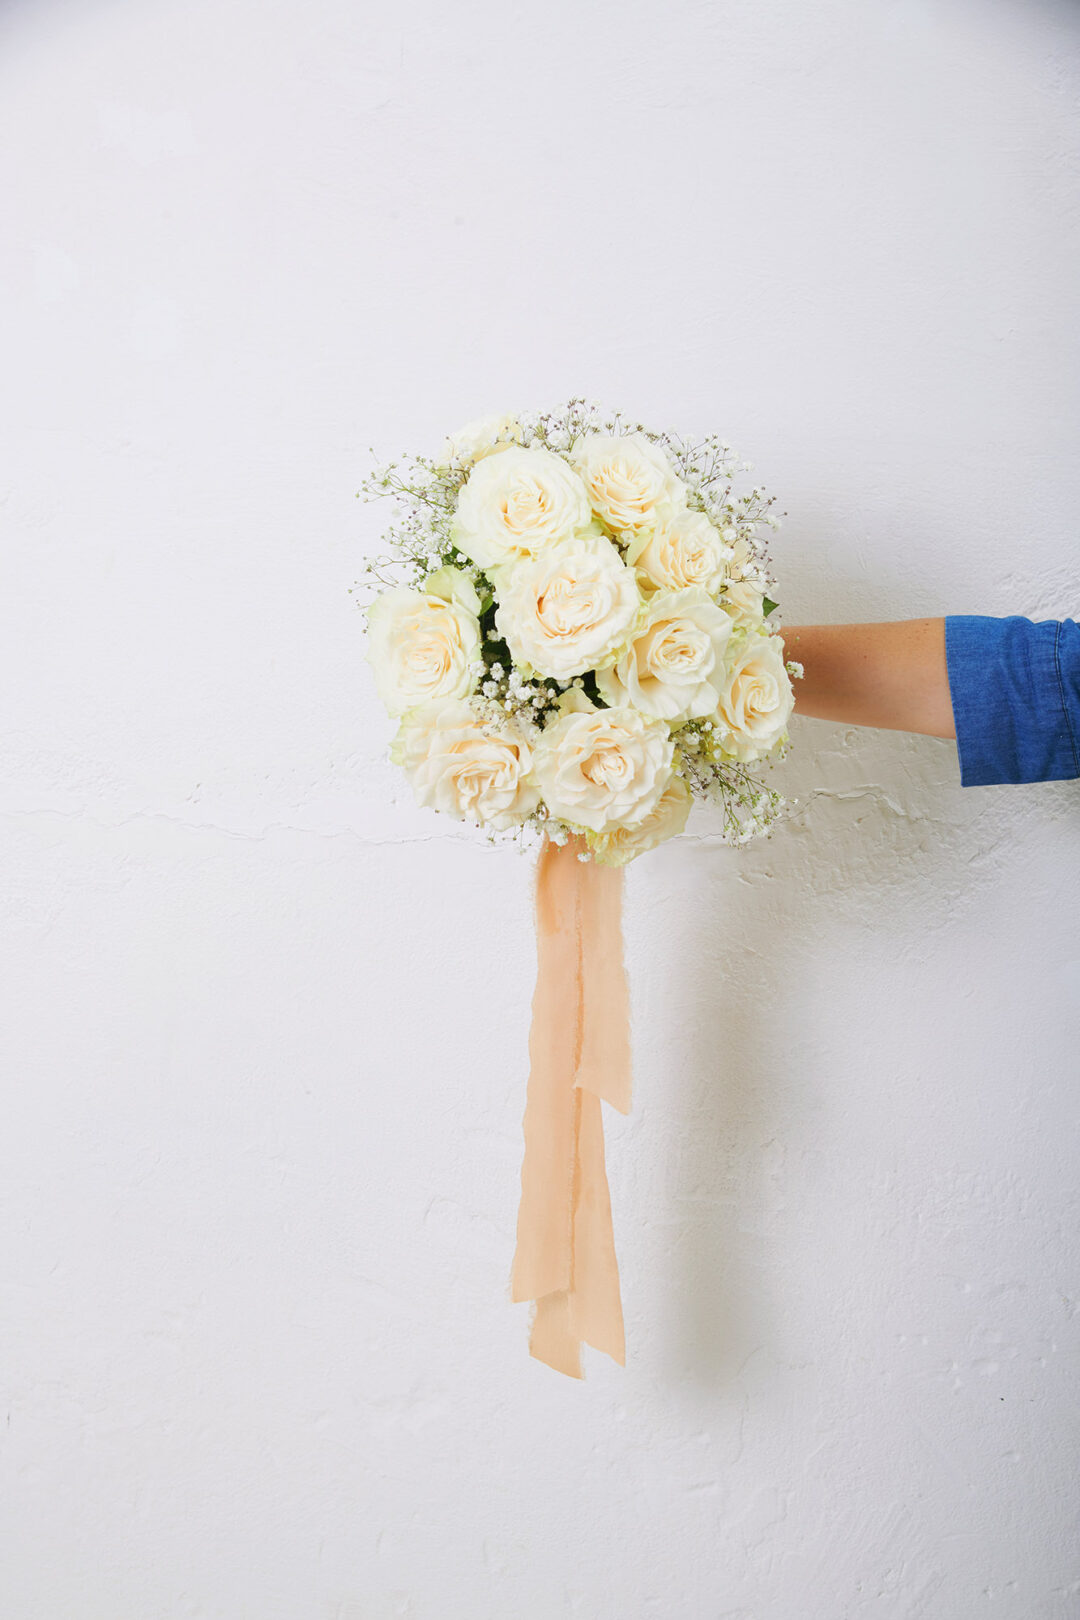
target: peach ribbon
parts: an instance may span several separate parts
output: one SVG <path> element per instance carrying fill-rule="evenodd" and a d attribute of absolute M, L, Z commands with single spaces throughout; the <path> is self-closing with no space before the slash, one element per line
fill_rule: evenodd
<path fill-rule="evenodd" d="M 622 947 L 622 871 L 577 858 L 585 846 L 577 838 L 560 847 L 545 839 L 539 858 L 536 883 L 537 973 L 529 1047 L 530 1067 L 524 1122 L 525 1150 L 511 1289 L 513 1301 L 535 1300 L 529 1343 L 531 1355 L 569 1376 L 582 1378 L 581 1343 L 585 1342 L 625 1365 L 624 1327 L 604 1153 L 601 1098 L 625 1114 L 631 1107 L 629 1006 Z"/>

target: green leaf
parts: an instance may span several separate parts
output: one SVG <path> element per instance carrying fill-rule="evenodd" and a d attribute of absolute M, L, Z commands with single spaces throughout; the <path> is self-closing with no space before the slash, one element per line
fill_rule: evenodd
<path fill-rule="evenodd" d="M 776 610 L 779 604 L 768 597 L 764 595 L 762 605 L 764 618 L 768 618 L 771 613 Z"/>

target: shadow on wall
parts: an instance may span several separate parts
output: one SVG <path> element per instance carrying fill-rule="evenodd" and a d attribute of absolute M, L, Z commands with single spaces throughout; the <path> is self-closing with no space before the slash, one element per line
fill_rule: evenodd
<path fill-rule="evenodd" d="M 1019 793 L 1010 788 L 961 790 L 952 742 L 801 721 L 791 759 L 776 771 L 775 784 L 800 804 L 772 838 L 736 852 L 699 831 L 633 869 L 627 908 L 629 961 L 636 995 L 635 1042 L 649 1095 L 639 1097 L 646 1135 L 661 1138 L 661 1184 L 649 1193 L 636 1149 L 627 1176 L 642 1182 L 618 1200 L 639 1227 L 645 1258 L 631 1333 L 640 1343 L 661 1336 L 648 1350 L 671 1378 L 719 1390 L 729 1387 L 757 1349 L 796 1361 L 779 1307 L 777 1229 L 790 1227 L 792 1182 L 806 1186 L 807 1172 L 798 1162 L 817 1138 L 818 1097 L 844 1056 L 834 1052 L 837 982 L 853 952 L 883 958 L 899 999 L 905 997 L 906 972 L 935 950 L 934 933 L 963 915 L 969 897 L 998 874 L 1004 854 L 1023 847 L 1044 818 L 1080 814 L 1072 784 L 1047 784 Z"/>

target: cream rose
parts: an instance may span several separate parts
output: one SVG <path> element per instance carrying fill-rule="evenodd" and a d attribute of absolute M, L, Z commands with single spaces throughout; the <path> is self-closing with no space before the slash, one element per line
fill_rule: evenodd
<path fill-rule="evenodd" d="M 610 661 L 627 637 L 642 603 L 634 576 L 610 541 L 599 535 L 567 541 L 534 558 L 524 559 L 498 571 L 495 581 L 498 600 L 495 622 L 499 634 L 505 639 L 515 662 L 549 678 L 568 679 Z"/>
<path fill-rule="evenodd" d="M 559 456 L 542 448 L 528 448 L 512 445 L 496 455 L 489 455 L 474 467 L 459 494 L 453 534 L 458 548 L 483 568 L 495 567 L 521 557 L 535 555 L 587 528 L 593 518 L 584 485 L 573 468 Z"/>
<path fill-rule="evenodd" d="M 720 605 L 730 617 L 733 623 L 749 630 L 760 630 L 764 621 L 764 592 L 750 581 L 730 581 L 719 599 Z"/>
<path fill-rule="evenodd" d="M 684 830 L 692 804 L 691 790 L 683 777 L 673 774 L 655 807 L 640 823 L 630 827 L 617 827 L 606 833 L 589 835 L 588 841 L 595 857 L 604 865 L 621 866 Z"/>
<path fill-rule="evenodd" d="M 661 591 L 652 597 L 628 647 L 612 667 L 597 673 L 597 684 L 606 701 L 613 706 L 629 705 L 652 717 L 674 722 L 713 714 L 728 675 L 724 665 L 725 650 L 732 633 L 732 622 L 699 586 L 677 591 Z"/>
<path fill-rule="evenodd" d="M 491 415 L 471 422 L 445 440 L 439 464 L 443 466 L 455 464 L 459 467 L 470 467 L 489 456 L 521 443 L 522 429 L 514 417 L 507 415 Z"/>
<path fill-rule="evenodd" d="M 481 611 L 481 600 L 473 580 L 466 571 L 451 565 L 443 565 L 425 577 L 422 584 L 424 592 L 460 606 L 478 618 Z"/>
<path fill-rule="evenodd" d="M 477 676 L 473 668 L 480 658 L 481 636 L 477 614 L 459 601 L 448 600 L 432 593 L 394 587 L 377 597 L 368 611 L 368 655 L 380 698 L 391 715 L 398 716 L 417 704 L 440 699 L 463 698 L 475 689 Z M 480 606 L 473 590 L 472 601 Z"/>
<path fill-rule="evenodd" d="M 599 834 L 640 823 L 655 809 L 671 778 L 674 749 L 666 724 L 649 720 L 630 708 L 569 712 L 546 728 L 535 748 L 533 775 L 551 814 L 573 825 Z"/>
<path fill-rule="evenodd" d="M 736 646 L 728 661 L 728 677 L 714 720 L 721 749 L 743 761 L 751 761 L 767 754 L 782 738 L 794 705 L 792 686 L 785 666 L 783 643 L 779 636 L 750 634 Z"/>
<path fill-rule="evenodd" d="M 529 776 L 533 753 L 523 732 L 511 720 L 488 722 L 465 700 L 420 705 L 405 716 L 391 750 L 391 759 L 405 770 L 418 803 L 456 818 L 502 830 L 521 823 L 536 807 L 540 796 Z"/>
<path fill-rule="evenodd" d="M 662 451 L 640 434 L 610 437 L 593 434 L 585 436 L 575 447 L 572 458 L 582 478 L 593 508 L 614 531 L 621 533 L 634 533 L 651 526 L 658 508 L 666 504 L 678 507 L 685 503 L 685 488 Z"/>
<path fill-rule="evenodd" d="M 698 585 L 714 596 L 722 587 L 731 550 L 718 531 L 702 512 L 666 507 L 658 510 L 653 525 L 633 538 L 627 549 L 626 560 L 658 588 L 677 589 Z"/>

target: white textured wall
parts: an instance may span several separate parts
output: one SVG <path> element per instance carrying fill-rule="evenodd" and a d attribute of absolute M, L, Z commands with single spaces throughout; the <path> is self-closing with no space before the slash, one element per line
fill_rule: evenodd
<path fill-rule="evenodd" d="M 19 1620 L 1067 1620 L 1080 1614 L 1077 1488 L 1080 1365 L 1079 790 L 959 790 L 953 745 L 798 722 L 786 779 L 804 809 L 772 842 L 740 855 L 717 844 L 708 816 L 628 877 L 629 956 L 636 1002 L 637 1108 L 608 1130 L 631 1365 L 592 1358 L 581 1386 L 528 1360 L 524 1308 L 508 1304 L 532 972 L 528 863 L 414 811 L 392 769 L 347 590 L 379 526 L 353 499 L 369 445 L 422 447 L 478 412 L 588 393 L 659 423 L 728 434 L 790 514 L 775 547 L 788 619 L 1077 610 L 1079 11 L 1034 0 L 764 0 L 357 4 L 355 0 L 23 0 L 0 13 L 2 498 L 4 1124 L 0 1135 L 0 1455 L 5 1525 L 0 1614 Z"/>

